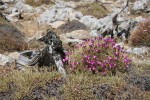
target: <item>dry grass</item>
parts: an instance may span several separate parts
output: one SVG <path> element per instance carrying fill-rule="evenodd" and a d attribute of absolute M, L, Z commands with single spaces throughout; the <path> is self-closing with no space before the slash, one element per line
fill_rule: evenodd
<path fill-rule="evenodd" d="M 72 74 L 68 73 L 67 75 L 67 79 L 66 83 L 64 83 L 62 87 L 58 88 L 58 89 L 62 94 L 62 100 L 98 100 L 97 95 L 97 93 L 105 97 L 106 96 L 108 100 L 117 100 L 119 95 L 121 98 L 121 100 L 129 100 L 129 97 L 131 100 L 131 98 L 135 100 L 149 100 L 150 98 L 150 92 L 141 91 L 140 89 L 134 86 L 128 84 L 124 79 L 124 76 L 125 78 L 126 74 L 119 73 L 118 72 L 116 76 L 108 76 L 94 75 L 90 73 L 82 73 Z M 14 100 L 22 99 L 25 96 L 30 94 L 33 89 L 40 86 L 40 87 L 45 86 L 45 84 L 51 80 L 56 79 L 60 79 L 61 77 L 61 75 L 59 73 L 55 72 L 50 72 L 45 69 L 41 68 L 41 70 L 40 71 L 35 68 L 33 69 L 28 69 L 24 72 L 15 70 L 8 71 L 10 72 L 4 75 L 0 75 L 0 91 L 13 90 L 13 95 L 12 95 Z M 100 91 L 99 93 L 99 89 L 104 89 L 99 87 L 105 84 L 111 87 L 103 94 L 102 95 Z M 54 97 L 50 98 L 45 99 L 47 100 L 58 100 Z"/>
<path fill-rule="evenodd" d="M 1 15 L 0 18 L 0 24 L 3 24 L 8 23 Z"/>
<path fill-rule="evenodd" d="M 83 4 L 76 7 L 76 10 L 80 11 L 85 15 L 91 15 L 98 18 L 103 18 L 101 17 L 107 16 L 108 12 L 109 13 L 107 9 L 101 4 L 99 3 L 97 3 L 93 2 L 95 3 Z"/>
<path fill-rule="evenodd" d="M 146 46 L 150 47 L 150 17 L 146 19 L 138 24 L 138 27 L 133 31 L 129 40 L 131 45 L 134 46 Z"/>
<path fill-rule="evenodd" d="M 23 40 L 24 39 L 19 39 L 13 36 L 8 32 L 10 31 L 6 31 L 0 30 L 0 32 L 5 33 L 7 34 L 3 35 L 0 35 L 0 53 L 2 53 L 8 51 L 9 52 L 14 51 L 18 51 L 27 49 L 28 46 L 27 45 Z"/>
<path fill-rule="evenodd" d="M 149 75 L 150 71 L 150 65 L 148 64 L 143 63 L 139 64 L 135 63 L 132 63 L 134 73 L 136 73 L 138 75 L 142 75 L 150 77 L 150 73 Z"/>
<path fill-rule="evenodd" d="M 43 71 L 38 71 L 35 67 L 34 69 L 27 69 L 26 71 L 22 71 L 14 70 L 10 73 L 6 75 L 1 75 L 0 78 L 0 91 L 1 91 L 13 90 L 13 99 L 16 100 L 20 99 L 25 96 L 29 94 L 32 90 L 32 89 L 36 87 L 45 85 L 46 83 L 47 82 L 53 79 L 56 79 L 61 77 L 61 76 L 59 73 L 55 72 L 50 72 L 45 69 L 41 70 Z"/>
<path fill-rule="evenodd" d="M 68 75 L 68 82 L 65 84 L 64 85 L 62 89 L 64 95 L 63 96 L 63 100 L 98 100 L 97 95 L 94 93 L 95 89 L 96 89 L 102 85 L 106 84 L 110 86 L 112 88 L 109 90 L 105 91 L 105 93 L 100 95 L 104 96 L 106 95 L 108 100 L 117 100 L 118 97 L 116 96 L 118 95 L 120 96 L 122 100 L 127 100 L 133 98 L 135 98 L 137 100 L 150 98 L 149 96 L 149 92 L 145 92 L 135 87 L 128 85 L 123 78 L 123 76 L 118 74 L 119 75 L 114 76 L 110 76 L 102 77 L 104 76 L 93 75 L 85 73 L 84 74 L 78 73 L 80 74 L 72 75 Z M 98 90 L 95 91 L 98 92 Z"/>
<path fill-rule="evenodd" d="M 29 4 L 29 5 L 37 7 L 37 6 L 41 6 L 43 4 L 53 4 L 54 3 L 53 0 L 25 0 L 25 3 Z"/>
<path fill-rule="evenodd" d="M 112 85 L 116 85 L 116 83 L 120 81 L 120 78 L 116 77 L 107 77 L 97 76 L 89 74 L 83 74 L 79 73 L 79 74 L 68 76 L 69 83 L 68 81 L 68 83 L 64 85 L 63 89 L 64 93 L 65 94 L 63 98 L 66 100 L 74 100 L 72 99 L 79 100 L 86 100 L 88 99 L 93 100 L 97 100 L 96 97 L 97 96 L 93 94 L 93 90 L 91 89 L 93 89 L 101 84 L 109 83 L 109 81 Z M 122 84 L 124 83 L 121 80 Z M 120 83 L 119 85 L 121 85 Z"/>
<path fill-rule="evenodd" d="M 18 50 L 17 51 L 26 49 L 27 48 L 27 44 L 24 42 L 23 37 L 23 36 L 20 31 L 9 22 L 7 22 L 1 15 L 0 18 L 0 53 L 6 52 L 7 51 L 12 52 L 10 51 L 14 51 Z"/>
<path fill-rule="evenodd" d="M 63 0 L 67 2 L 69 1 L 78 2 L 82 0 Z"/>

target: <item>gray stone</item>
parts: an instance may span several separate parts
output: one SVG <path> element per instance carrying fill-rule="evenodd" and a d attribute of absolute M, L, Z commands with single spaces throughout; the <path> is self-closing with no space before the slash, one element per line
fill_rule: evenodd
<path fill-rule="evenodd" d="M 57 4 L 53 6 L 48 9 L 42 14 L 40 16 L 38 19 L 39 24 L 40 23 L 44 23 L 49 24 L 54 22 L 57 21 L 71 20 L 76 19 L 81 19 L 82 15 L 83 17 L 82 13 L 78 12 L 74 10 L 72 9 L 74 8 L 70 8 L 63 5 Z"/>
<path fill-rule="evenodd" d="M 97 37 L 102 35 L 96 30 L 91 30 L 90 35 L 91 36 L 96 36 Z"/>
<path fill-rule="evenodd" d="M 140 0 L 136 1 L 133 5 L 133 6 L 132 10 L 136 12 L 134 13 L 140 13 L 142 11 L 146 11 L 148 8 L 149 4 L 148 4 L 150 1 L 148 0 Z"/>
<path fill-rule="evenodd" d="M 34 12 L 34 8 L 32 6 L 28 5 L 23 2 L 18 2 L 13 6 L 18 9 L 19 12 L 22 11 L 25 13 L 33 13 Z"/>
<path fill-rule="evenodd" d="M 144 53 L 147 53 L 149 49 L 148 47 L 137 47 L 135 48 L 129 48 L 125 51 L 128 53 L 134 54 L 137 55 L 142 55 L 142 56 L 146 54 Z"/>
<path fill-rule="evenodd" d="M 10 3 L 16 1 L 14 0 L 2 0 L 2 2 L 6 3 Z"/>
<path fill-rule="evenodd" d="M 1 54 L 0 55 L 0 65 L 3 66 L 10 64 L 14 62 L 14 59 L 8 56 Z"/>

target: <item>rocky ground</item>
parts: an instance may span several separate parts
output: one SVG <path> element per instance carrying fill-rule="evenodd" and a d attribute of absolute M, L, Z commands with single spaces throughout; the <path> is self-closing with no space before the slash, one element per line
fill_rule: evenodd
<path fill-rule="evenodd" d="M 0 91 L 0 100 L 55 100 L 73 100 L 71 99 L 80 100 L 117 100 L 149 100 L 150 98 L 150 58 L 149 47 L 143 46 L 138 47 L 132 46 L 127 43 L 129 36 L 125 36 L 121 33 L 123 29 L 124 30 L 128 30 L 129 25 L 131 33 L 137 27 L 137 23 L 150 16 L 150 0 L 131 0 L 127 3 L 128 0 L 61 0 L 43 0 L 43 2 L 37 1 L 38 3 L 31 2 L 28 0 L 0 0 L 0 64 L 0 85 Z M 120 74 L 116 76 L 112 77 L 104 77 L 101 81 L 101 77 L 94 78 L 95 76 L 88 77 L 83 75 L 75 75 L 67 74 L 67 81 L 62 78 L 55 78 L 50 80 L 46 80 L 44 84 L 28 89 L 31 92 L 21 92 L 22 94 L 17 93 L 21 89 L 16 87 L 11 79 L 7 79 L 6 83 L 11 80 L 8 85 L 7 83 L 6 90 L 4 87 L 6 84 L 2 82 L 7 78 L 11 78 L 10 76 L 13 72 L 17 70 L 19 74 L 15 76 L 20 75 L 20 71 L 16 68 L 14 63 L 18 59 L 20 55 L 20 51 L 27 50 L 38 50 L 44 48 L 44 43 L 37 41 L 37 40 L 46 34 L 48 29 L 50 29 L 56 32 L 62 42 L 65 51 L 67 51 L 74 48 L 75 44 L 80 43 L 86 39 L 97 36 L 110 37 L 112 36 L 110 29 L 115 33 L 113 37 L 118 39 L 118 45 L 122 46 L 130 56 L 133 62 L 131 69 L 129 69 L 128 73 L 124 75 Z M 113 21 L 114 17 L 117 13 L 119 13 L 117 17 L 117 24 Z M 119 34 L 118 35 L 115 29 L 118 23 L 120 23 L 118 27 Z M 38 78 L 36 76 L 35 82 L 41 82 L 41 80 L 37 81 Z M 119 12 L 125 7 L 126 7 L 120 14 Z M 35 84 L 32 81 L 31 84 Z M 85 94 L 87 91 L 87 95 Z M 25 78 L 24 76 L 21 77 Z"/>

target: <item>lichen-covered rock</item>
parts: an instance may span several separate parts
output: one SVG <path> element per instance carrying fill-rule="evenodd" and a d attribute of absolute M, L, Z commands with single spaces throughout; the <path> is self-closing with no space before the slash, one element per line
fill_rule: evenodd
<path fill-rule="evenodd" d="M 129 48 L 125 51 L 128 53 L 134 54 L 137 55 L 143 55 L 148 52 L 149 48 L 147 47 L 138 47 L 134 48 Z"/>
<path fill-rule="evenodd" d="M 78 11 L 73 10 L 73 8 L 70 8 L 63 5 L 58 5 L 60 4 L 56 5 L 55 5 L 50 8 L 47 10 L 42 14 L 40 16 L 38 19 L 39 23 L 44 23 L 49 24 L 56 21 L 62 21 L 70 19 L 70 20 L 75 19 L 79 19 L 83 16 L 81 12 L 76 12 Z"/>
<path fill-rule="evenodd" d="M 0 65 L 3 66 L 10 64 L 15 60 L 10 57 L 5 55 L 0 54 Z"/>
<path fill-rule="evenodd" d="M 132 10 L 136 13 L 141 13 L 139 12 L 145 11 L 149 8 L 150 4 L 150 1 L 148 0 L 137 0 L 133 5 L 133 6 Z"/>

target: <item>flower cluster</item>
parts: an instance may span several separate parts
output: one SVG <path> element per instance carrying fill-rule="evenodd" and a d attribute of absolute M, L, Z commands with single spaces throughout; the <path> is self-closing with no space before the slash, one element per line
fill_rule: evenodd
<path fill-rule="evenodd" d="M 81 72 L 88 71 L 86 70 L 93 72 L 93 73 L 97 73 L 99 72 L 102 74 L 112 73 L 115 74 L 117 70 L 120 71 L 124 72 L 129 65 L 130 64 L 130 60 L 128 58 L 125 54 L 123 49 L 119 46 L 115 46 L 115 42 L 113 39 L 109 38 L 95 37 L 96 38 L 88 39 L 86 41 L 79 45 L 77 45 L 76 49 L 73 51 L 68 52 L 68 53 L 65 59 L 62 60 L 65 62 L 67 62 L 70 68 L 69 69 L 74 72 L 78 71 L 77 70 Z"/>

